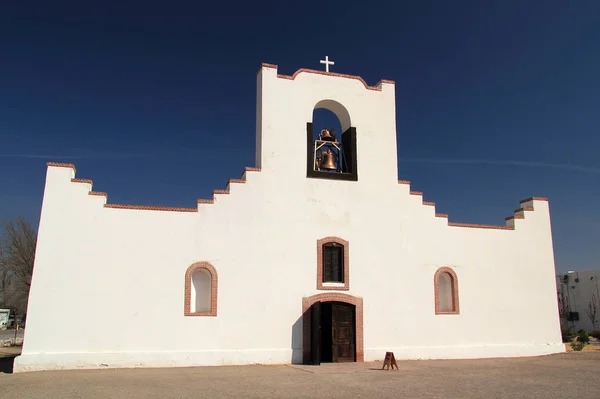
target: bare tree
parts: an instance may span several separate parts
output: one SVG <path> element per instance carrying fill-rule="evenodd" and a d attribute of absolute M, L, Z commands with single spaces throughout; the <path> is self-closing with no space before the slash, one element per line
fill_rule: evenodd
<path fill-rule="evenodd" d="M 27 305 L 28 295 L 31 283 L 37 238 L 37 233 L 30 223 L 26 221 L 23 217 L 18 217 L 15 221 L 4 221 L 0 235 L 0 289 L 2 289 L 2 295 L 1 299 L 5 306 L 15 309 L 18 313 L 25 313 Z"/>
<path fill-rule="evenodd" d="M 587 314 L 592 324 L 594 331 L 596 328 L 597 322 L 596 315 L 597 311 L 596 298 L 595 294 L 592 294 L 592 296 L 591 300 L 588 305 Z"/>
<path fill-rule="evenodd" d="M 9 296 L 11 288 L 10 289 L 12 280 L 11 276 L 8 270 L 0 260 L 0 308 L 8 308 L 10 301 Z"/>
<path fill-rule="evenodd" d="M 569 324 L 568 316 L 570 313 L 570 307 L 567 299 L 563 293 L 561 289 L 557 294 L 558 294 L 559 315 L 559 319 L 561 328 L 561 332 L 563 336 L 563 341 L 567 339 L 568 341 L 567 337 L 573 329 Z"/>

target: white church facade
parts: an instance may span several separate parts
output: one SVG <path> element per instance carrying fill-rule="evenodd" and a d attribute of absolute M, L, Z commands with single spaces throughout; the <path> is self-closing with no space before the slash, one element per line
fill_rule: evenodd
<path fill-rule="evenodd" d="M 231 179 L 224 190 L 214 190 L 213 198 L 199 200 L 194 208 L 170 208 L 110 204 L 105 193 L 92 190 L 92 181 L 76 177 L 75 165 L 48 163 L 23 350 L 15 362 L 15 372 L 54 369 L 299 363 L 358 362 L 382 359 L 389 350 L 399 359 L 473 358 L 527 356 L 563 352 L 556 293 L 555 270 L 548 201 L 544 198 L 526 198 L 501 227 L 449 222 L 448 215 L 436 213 L 435 204 L 423 201 L 422 193 L 411 190 L 409 182 L 398 179 L 394 82 L 384 80 L 371 87 L 360 77 L 300 68 L 293 76 L 279 75 L 275 65 L 262 64 L 257 75 L 256 166 L 245 169 L 240 179 Z M 343 132 L 313 131 L 313 110 L 326 107 L 338 116 Z M 77 315 L 67 323 L 55 316 L 58 309 Z"/>

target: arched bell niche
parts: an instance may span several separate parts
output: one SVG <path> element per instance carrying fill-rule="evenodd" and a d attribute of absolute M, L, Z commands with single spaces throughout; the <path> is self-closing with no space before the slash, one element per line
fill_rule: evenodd
<path fill-rule="evenodd" d="M 317 144 L 318 149 L 318 141 L 323 131 L 327 130 L 335 139 L 341 143 L 337 146 L 342 150 L 341 141 L 341 135 L 343 131 L 341 126 L 341 122 L 336 114 L 327 108 L 314 108 L 312 118 L 312 141 Z M 335 148 L 333 140 L 331 144 L 317 150 L 317 156 L 329 149 L 326 147 L 332 147 L 335 152 L 334 157 L 331 157 L 331 161 L 340 165 L 340 170 L 346 160 L 343 157 L 343 151 L 339 151 Z M 324 168 L 320 171 L 331 173 L 337 173 L 337 170 L 333 170 Z M 315 152 L 315 146 L 313 145 L 312 151 Z"/>
<path fill-rule="evenodd" d="M 356 129 L 352 127 L 349 113 L 343 105 L 334 100 L 326 99 L 318 102 L 313 109 L 312 120 L 307 123 L 307 178 L 318 178 L 357 181 Z"/>

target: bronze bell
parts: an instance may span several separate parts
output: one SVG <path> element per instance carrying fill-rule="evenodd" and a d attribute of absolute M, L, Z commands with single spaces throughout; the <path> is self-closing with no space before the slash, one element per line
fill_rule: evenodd
<path fill-rule="evenodd" d="M 321 140 L 326 141 L 335 141 L 335 132 L 332 130 L 327 129 L 323 129 L 321 132 Z"/>
<path fill-rule="evenodd" d="M 320 164 L 320 168 L 323 169 L 333 170 L 337 170 L 337 167 L 335 159 L 335 155 L 329 148 L 326 152 L 322 154 L 322 158 Z"/>

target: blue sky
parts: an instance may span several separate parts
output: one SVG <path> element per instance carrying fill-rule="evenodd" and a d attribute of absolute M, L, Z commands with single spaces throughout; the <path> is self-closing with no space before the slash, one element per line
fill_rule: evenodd
<path fill-rule="evenodd" d="M 0 25 L 0 220 L 21 215 L 38 224 L 47 161 L 76 163 L 78 177 L 94 179 L 94 190 L 108 192 L 109 203 L 194 207 L 196 198 L 209 198 L 214 188 L 223 188 L 228 178 L 239 176 L 244 166 L 254 166 L 255 108 L 255 74 L 261 62 L 278 64 L 280 73 L 291 74 L 300 68 L 323 69 L 319 62 L 327 54 L 335 63 L 331 71 L 360 75 L 371 85 L 384 78 L 396 81 L 399 179 L 411 180 L 413 190 L 424 191 L 424 200 L 436 202 L 439 213 L 448 213 L 451 221 L 500 225 L 527 196 L 545 196 L 550 200 L 557 271 L 600 268 L 600 200 L 600 46 L 599 1 L 431 1 L 391 2 L 387 5 L 358 2 L 225 2 L 207 7 L 203 2 L 121 2 L 117 5 L 83 2 L 11 2 L 2 6 Z"/>

